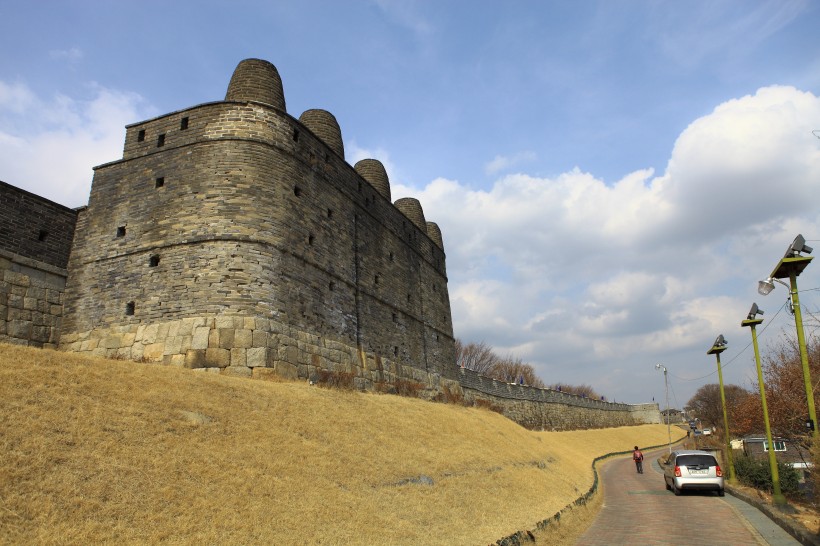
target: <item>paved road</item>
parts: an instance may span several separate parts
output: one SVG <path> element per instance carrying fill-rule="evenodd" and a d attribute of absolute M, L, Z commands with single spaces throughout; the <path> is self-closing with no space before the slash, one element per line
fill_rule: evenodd
<path fill-rule="evenodd" d="M 677 497 L 665 488 L 661 470 L 656 460 L 666 449 L 645 454 L 644 474 L 637 474 L 630 456 L 613 459 L 604 464 L 600 472 L 603 494 L 603 506 L 600 513 L 585 534 L 580 537 L 577 545 L 609 545 L 624 544 L 655 545 L 798 545 L 799 543 L 755 508 L 727 494 L 722 498 L 711 492 L 689 492 Z"/>

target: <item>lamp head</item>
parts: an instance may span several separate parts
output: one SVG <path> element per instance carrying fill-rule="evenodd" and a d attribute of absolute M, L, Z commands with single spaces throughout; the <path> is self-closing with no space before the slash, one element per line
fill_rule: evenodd
<path fill-rule="evenodd" d="M 774 283 L 771 277 L 765 280 L 759 281 L 758 288 L 758 293 L 764 296 L 769 294 L 775 288 Z"/>
<path fill-rule="evenodd" d="M 805 242 L 806 242 L 802 234 L 798 234 L 798 235 L 790 246 L 787 250 L 785 256 L 783 256 L 787 258 L 797 256 L 804 252 L 808 254 L 812 254 L 813 248 L 806 245 Z"/>
<path fill-rule="evenodd" d="M 751 308 L 747 317 L 747 320 L 754 320 L 758 314 L 763 315 L 764 313 L 763 311 L 759 309 L 756 303 L 753 303 Z"/>
<path fill-rule="evenodd" d="M 727 345 L 727 342 L 722 334 L 716 338 L 716 339 L 713 345 L 715 347 L 723 347 Z"/>

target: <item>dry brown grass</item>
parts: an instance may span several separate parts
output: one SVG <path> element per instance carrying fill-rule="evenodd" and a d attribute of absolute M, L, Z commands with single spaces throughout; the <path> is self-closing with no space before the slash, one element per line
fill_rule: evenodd
<path fill-rule="evenodd" d="M 309 544 L 487 544 L 553 515 L 588 489 L 592 483 L 591 460 L 601 454 L 665 442 L 667 429 L 661 425 L 559 433 L 529 432 L 494 412 L 394 396 L 321 389 L 302 383 L 252 381 L 154 365 L 99 359 L 0 344 L 0 544 L 114 543 Z"/>

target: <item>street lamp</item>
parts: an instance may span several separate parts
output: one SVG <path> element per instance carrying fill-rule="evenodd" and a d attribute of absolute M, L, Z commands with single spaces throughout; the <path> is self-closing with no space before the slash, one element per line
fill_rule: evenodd
<path fill-rule="evenodd" d="M 730 440 L 726 401 L 722 376 L 722 370 L 720 360 L 720 355 L 727 347 L 727 343 L 723 335 L 719 335 L 716 339 L 712 346 L 707 352 L 707 354 L 715 354 L 717 360 L 717 364 L 721 401 L 723 413 L 725 437 L 726 449 L 726 459 L 728 464 L 729 476 L 729 484 L 736 484 L 736 478 L 731 445 Z"/>
<path fill-rule="evenodd" d="M 664 374 L 665 390 L 666 416 L 666 420 L 668 432 L 668 445 L 670 455 L 671 453 L 671 433 L 669 409 L 668 391 L 667 368 L 660 364 L 656 364 L 655 368 L 658 370 L 662 369 Z"/>
<path fill-rule="evenodd" d="M 753 304 L 746 320 L 742 320 L 741 327 L 750 327 L 751 331 L 756 364 L 758 376 L 761 401 L 764 419 L 765 431 L 768 444 L 768 455 L 773 487 L 773 491 L 772 500 L 774 505 L 786 505 L 786 500 L 781 491 L 779 476 L 769 420 L 765 393 L 765 389 L 759 353 L 756 331 L 756 326 L 762 322 L 763 318 L 757 318 L 758 314 L 762 315 L 763 311 L 759 309 L 756 303 Z"/>
<path fill-rule="evenodd" d="M 809 415 L 806 425 L 814 437 L 818 437 L 818 430 L 812 383 L 808 361 L 805 337 L 799 300 L 796 277 L 800 274 L 814 257 L 800 255 L 804 252 L 809 254 L 814 250 L 805 244 L 805 240 L 802 235 L 798 235 L 788 249 L 783 257 L 772 272 L 768 279 L 759 282 L 758 291 L 761 295 L 768 295 L 775 287 L 774 282 L 784 285 L 790 290 L 790 296 L 791 310 L 795 318 L 796 329 Z M 787 277 L 791 280 L 789 285 L 779 279 Z"/>

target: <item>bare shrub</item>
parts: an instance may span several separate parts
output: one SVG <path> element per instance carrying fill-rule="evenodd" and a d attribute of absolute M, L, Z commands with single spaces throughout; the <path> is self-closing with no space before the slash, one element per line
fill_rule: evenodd
<path fill-rule="evenodd" d="M 322 387 L 339 389 L 342 390 L 354 390 L 354 374 L 349 372 L 344 372 L 328 370 L 319 370 L 317 377 L 317 384 Z"/>

